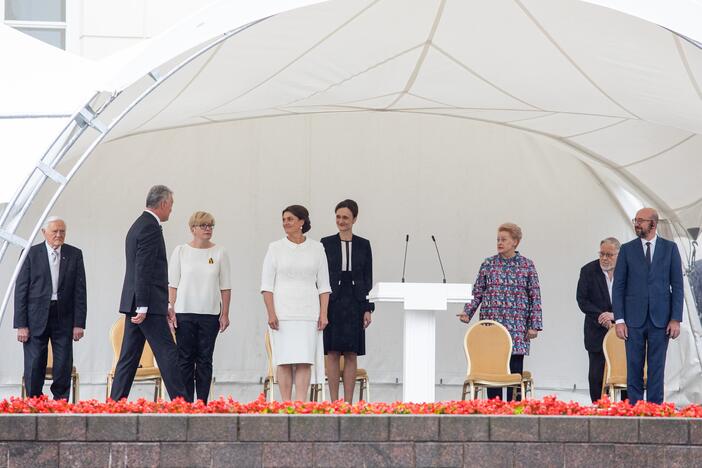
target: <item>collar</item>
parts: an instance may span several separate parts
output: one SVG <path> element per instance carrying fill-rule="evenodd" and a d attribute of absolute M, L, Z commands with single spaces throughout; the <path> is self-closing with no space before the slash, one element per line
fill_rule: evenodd
<path fill-rule="evenodd" d="M 658 238 L 658 236 L 657 234 L 654 238 L 649 241 L 645 239 L 641 238 L 640 238 L 642 245 L 645 250 L 646 246 L 646 242 L 650 242 L 651 246 L 651 248 L 655 248 L 656 242 Z"/>
<path fill-rule="evenodd" d="M 159 225 L 160 226 L 162 225 L 161 221 L 155 213 L 148 209 L 145 209 L 144 212 L 148 213 L 154 217 Z"/>
<path fill-rule="evenodd" d="M 50 255 L 55 250 L 60 258 L 61 255 L 61 247 L 63 246 L 59 246 L 57 249 L 53 249 L 45 240 L 45 245 L 47 250 L 47 254 Z"/>

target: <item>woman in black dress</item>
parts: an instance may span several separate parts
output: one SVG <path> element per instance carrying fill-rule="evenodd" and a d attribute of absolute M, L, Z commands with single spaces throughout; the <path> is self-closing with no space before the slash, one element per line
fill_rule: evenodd
<path fill-rule="evenodd" d="M 372 255 L 369 241 L 353 234 L 352 229 L 358 214 L 358 206 L 355 201 L 347 199 L 338 203 L 335 209 L 337 226 L 340 233 L 321 239 L 328 261 L 330 282 L 332 289 L 328 313 L 329 322 L 323 333 L 330 398 L 336 401 L 339 397 L 340 357 L 343 353 L 345 363 L 343 371 L 344 398 L 347 402 L 352 403 L 357 366 L 357 356 L 365 354 L 365 330 L 371 323 L 371 314 L 374 309 L 374 304 L 368 302 L 366 298 L 372 286 Z"/>

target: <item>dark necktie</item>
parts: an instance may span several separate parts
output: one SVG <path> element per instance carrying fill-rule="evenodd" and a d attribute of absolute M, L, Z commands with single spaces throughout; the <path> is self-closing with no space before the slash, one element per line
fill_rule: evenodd
<path fill-rule="evenodd" d="M 650 251 L 651 242 L 646 242 L 646 249 L 645 254 L 648 265 L 652 264 L 651 263 L 651 249 Z"/>

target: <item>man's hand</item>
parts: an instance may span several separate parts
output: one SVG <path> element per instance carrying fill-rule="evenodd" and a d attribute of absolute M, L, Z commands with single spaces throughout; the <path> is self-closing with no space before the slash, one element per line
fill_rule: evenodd
<path fill-rule="evenodd" d="M 364 311 L 363 322 L 363 328 L 365 329 L 371 324 L 372 320 L 372 315 L 370 311 L 366 311 L 365 313 Z"/>
<path fill-rule="evenodd" d="M 679 336 L 680 332 L 680 322 L 676 320 L 670 320 L 666 330 L 666 334 L 672 339 L 676 339 Z"/>
<path fill-rule="evenodd" d="M 84 336 L 84 329 L 79 327 L 74 327 L 73 330 L 73 340 L 77 342 L 78 341 Z"/>
<path fill-rule="evenodd" d="M 623 340 L 627 340 L 628 338 L 628 331 L 627 327 L 625 323 L 616 323 L 615 326 L 615 330 L 617 337 Z"/>
<path fill-rule="evenodd" d="M 529 329 L 527 335 L 527 336 L 529 340 L 536 339 L 538 335 L 538 330 L 533 329 Z"/>
<path fill-rule="evenodd" d="M 606 328 L 610 328 L 610 323 L 614 321 L 614 315 L 612 312 L 606 311 L 601 313 L 598 317 L 598 323 L 602 326 Z"/>
<path fill-rule="evenodd" d="M 29 328 L 27 327 L 22 327 L 17 329 L 17 339 L 19 342 L 26 343 L 29 339 Z"/>
<path fill-rule="evenodd" d="M 131 318 L 131 322 L 135 324 L 140 324 L 144 321 L 146 317 L 146 313 L 138 313 L 133 317 Z"/>
<path fill-rule="evenodd" d="M 226 315 L 220 314 L 219 321 L 219 332 L 222 333 L 229 327 L 230 323 L 230 321 L 228 315 Z"/>

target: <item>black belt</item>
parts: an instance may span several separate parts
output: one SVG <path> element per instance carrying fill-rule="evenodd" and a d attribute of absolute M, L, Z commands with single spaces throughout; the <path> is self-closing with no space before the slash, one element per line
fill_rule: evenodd
<path fill-rule="evenodd" d="M 59 300 L 51 300 L 50 302 L 50 306 L 54 306 L 57 305 L 58 301 Z"/>

